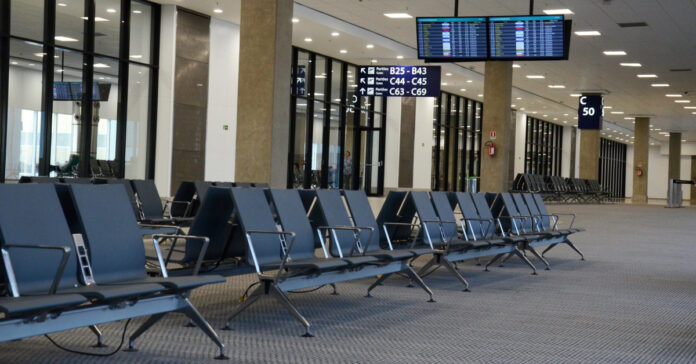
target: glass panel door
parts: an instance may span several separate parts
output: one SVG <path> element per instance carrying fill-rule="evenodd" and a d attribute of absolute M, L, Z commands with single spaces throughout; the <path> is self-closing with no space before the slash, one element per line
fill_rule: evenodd
<path fill-rule="evenodd" d="M 384 163 L 381 157 L 380 143 L 381 129 L 362 129 L 360 132 L 360 149 L 359 153 L 360 157 L 359 184 L 359 189 L 364 189 L 367 195 L 381 195 L 383 191 L 383 179 L 379 177 L 383 172 Z"/>

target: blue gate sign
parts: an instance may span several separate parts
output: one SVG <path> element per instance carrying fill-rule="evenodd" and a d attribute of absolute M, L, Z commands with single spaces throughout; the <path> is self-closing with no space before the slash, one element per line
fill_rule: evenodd
<path fill-rule="evenodd" d="M 393 65 L 391 66 L 360 66 L 358 72 L 359 72 L 358 83 L 358 94 L 361 96 L 410 97 L 439 97 L 440 92 L 441 70 L 440 66 L 415 66 Z"/>

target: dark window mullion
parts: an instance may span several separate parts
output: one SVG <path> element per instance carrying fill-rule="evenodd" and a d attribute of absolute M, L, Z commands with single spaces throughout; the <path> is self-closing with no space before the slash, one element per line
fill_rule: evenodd
<path fill-rule="evenodd" d="M 303 188 L 310 188 L 313 181 L 311 168 L 312 164 L 313 125 L 314 123 L 314 105 L 315 69 L 316 57 L 314 53 L 309 53 L 309 64 L 306 72 L 307 82 L 307 102 L 305 144 L 305 148 L 304 152 L 305 158 L 305 165 L 302 167 L 304 172 L 303 181 Z"/>
<path fill-rule="evenodd" d="M 156 141 L 157 122 L 158 82 L 159 52 L 160 44 L 160 20 L 161 6 L 157 4 L 152 4 L 151 31 L 150 52 L 152 65 L 148 65 L 150 68 L 149 107 L 147 123 L 148 127 L 147 138 L 148 142 L 146 168 L 146 179 L 154 179 L 155 169 Z M 141 64 L 136 62 L 132 63 Z"/>
<path fill-rule="evenodd" d="M 339 96 L 341 101 L 338 107 L 339 117 L 339 128 L 338 133 L 339 151 L 338 156 L 339 172 L 339 183 L 338 188 L 342 189 L 345 183 L 344 178 L 345 175 L 344 170 L 345 138 L 346 130 L 346 110 L 345 101 L 347 94 L 347 72 L 348 66 L 346 62 L 341 62 L 340 79 L 340 94 Z"/>
<path fill-rule="evenodd" d="M 294 146 L 296 131 L 296 119 L 297 89 L 297 73 L 298 49 L 293 47 L 292 51 L 291 70 L 291 91 L 290 114 L 290 120 L 288 151 L 288 160 L 287 165 L 288 171 L 287 175 L 286 188 L 293 188 L 294 174 Z"/>
<path fill-rule="evenodd" d="M 0 182 L 5 182 L 6 155 L 7 137 L 8 108 L 9 66 L 9 44 L 10 22 L 10 0 L 0 0 L 0 54 L 8 56 L 0 57 L 0 84 Z"/>
<path fill-rule="evenodd" d="M 324 94 L 322 118 L 322 160 L 320 161 L 321 171 L 320 188 L 328 188 L 329 162 L 330 126 L 330 111 L 331 107 L 330 102 L 332 77 L 331 70 L 333 61 L 329 58 L 326 58 L 324 65 L 324 72 L 326 73 L 326 77 L 324 80 L 324 88 L 323 92 Z"/>
<path fill-rule="evenodd" d="M 94 0 L 84 0 L 84 5 L 86 21 L 84 21 L 83 34 L 84 38 L 82 88 L 81 115 L 80 138 L 79 177 L 90 177 L 91 140 L 93 111 L 92 109 L 93 103 L 92 97 L 93 89 L 94 44 L 95 22 L 95 4 Z"/>
<path fill-rule="evenodd" d="M 118 99 L 116 145 L 116 160 L 119 165 L 117 178 L 123 178 L 125 175 L 125 154 L 127 123 L 128 99 L 129 63 L 123 59 L 128 59 L 129 55 L 130 41 L 130 36 L 131 0 L 121 0 L 121 17 L 119 47 L 119 79 L 118 83 L 119 87 Z"/>
<path fill-rule="evenodd" d="M 44 0 L 44 35 L 43 53 L 46 55 L 43 57 L 42 82 L 42 118 L 41 137 L 39 157 L 39 175 L 48 175 L 50 166 L 53 111 L 53 87 L 55 46 L 53 46 L 55 34 L 55 28 L 56 4 L 55 0 Z"/>

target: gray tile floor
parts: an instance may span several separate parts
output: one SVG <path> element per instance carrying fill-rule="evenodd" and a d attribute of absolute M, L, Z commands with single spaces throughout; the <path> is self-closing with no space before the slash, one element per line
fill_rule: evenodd
<path fill-rule="evenodd" d="M 549 362 L 696 362 L 696 208 L 668 209 L 659 206 L 607 205 L 555 206 L 551 210 L 578 213 L 577 225 L 589 229 L 573 239 L 588 258 L 582 263 L 569 248 L 559 246 L 548 254 L 553 269 L 534 276 L 517 258 L 487 274 L 470 262 L 459 266 L 470 282 L 472 293 L 462 293 L 460 284 L 443 269 L 425 278 L 436 295 L 437 303 L 427 303 L 424 293 L 418 288 L 406 288 L 407 279 L 394 277 L 374 291 L 375 298 L 363 298 L 369 280 L 339 284 L 340 296 L 331 296 L 329 287 L 310 293 L 289 295 L 291 299 L 312 324 L 316 338 L 301 338 L 302 327 L 271 300 L 263 300 L 236 320 L 233 331 L 218 331 L 228 348 L 232 363 L 447 363 L 474 362 L 496 363 Z M 182 315 L 170 315 L 140 338 L 137 353 L 120 352 L 108 358 L 85 357 L 60 351 L 42 337 L 0 344 L 0 362 L 62 363 L 85 362 L 154 362 L 159 363 L 214 362 L 215 348 L 198 329 L 182 327 L 185 321 Z M 232 277 L 224 284 L 201 289 L 191 299 L 216 328 L 220 327 L 239 296 L 254 277 Z M 74 349 L 99 352 L 112 350 L 118 343 L 123 327 L 123 322 L 103 325 L 109 349 L 91 349 L 93 338 L 86 328 L 52 335 L 60 343 Z M 129 333 L 143 320 L 130 322 Z"/>

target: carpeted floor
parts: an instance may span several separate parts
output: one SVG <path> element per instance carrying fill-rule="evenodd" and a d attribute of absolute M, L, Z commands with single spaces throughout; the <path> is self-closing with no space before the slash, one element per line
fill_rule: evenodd
<path fill-rule="evenodd" d="M 312 293 L 290 294 L 290 298 L 313 326 L 315 338 L 301 338 L 302 326 L 271 299 L 263 299 L 236 320 L 233 331 L 219 331 L 233 363 L 450 363 L 473 362 L 489 363 L 630 362 L 696 362 L 696 208 L 668 209 L 658 206 L 614 205 L 550 206 L 553 211 L 578 213 L 576 224 L 588 228 L 573 239 L 588 259 L 583 262 L 566 246 L 558 246 L 547 255 L 552 266 L 551 272 L 540 269 L 538 276 L 530 276 L 530 270 L 516 258 L 486 274 L 472 263 L 459 264 L 461 271 L 471 284 L 472 293 L 464 293 L 459 282 L 442 268 L 424 280 L 434 290 L 436 303 L 426 303 L 426 294 L 418 288 L 406 288 L 406 278 L 392 278 L 374 291 L 374 299 L 363 298 L 370 280 L 339 284 L 339 296 L 330 295 L 330 287 Z M 183 327 L 186 321 L 182 315 L 174 314 L 167 317 L 140 338 L 135 353 L 119 352 L 108 358 L 87 357 L 63 352 L 41 337 L 0 344 L 0 363 L 148 362 L 152 363 L 215 362 L 216 348 L 198 329 Z M 237 299 L 255 278 L 251 275 L 231 278 L 225 283 L 195 291 L 192 301 L 215 328 L 220 328 Z M 109 348 L 99 349 L 90 348 L 94 338 L 86 328 L 52 335 L 56 341 L 73 349 L 109 352 L 118 345 L 124 322 L 102 325 Z M 132 332 L 144 319 L 132 321 L 127 331 Z"/>

